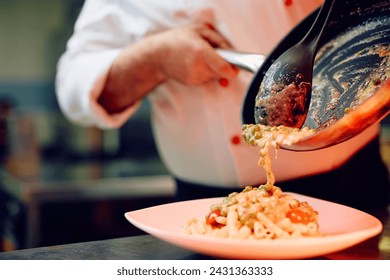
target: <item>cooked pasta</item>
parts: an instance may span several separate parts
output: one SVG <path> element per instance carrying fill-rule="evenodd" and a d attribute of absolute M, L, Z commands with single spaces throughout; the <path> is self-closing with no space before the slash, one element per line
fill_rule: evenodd
<path fill-rule="evenodd" d="M 290 194 L 283 193 L 278 187 L 269 188 L 262 186 L 258 188 L 247 186 L 241 193 L 232 193 L 219 204 L 212 205 L 210 211 L 204 220 L 194 219 L 189 220 L 186 226 L 186 232 L 190 234 L 205 234 L 223 238 L 260 239 L 271 239 L 310 236 L 318 236 L 318 213 L 306 202 L 301 202 L 296 199 Z"/>
<path fill-rule="evenodd" d="M 260 158 L 258 164 L 264 168 L 266 173 L 267 179 L 267 185 L 272 186 L 274 185 L 275 181 L 274 175 L 272 171 L 271 164 L 271 159 L 269 153 L 270 148 L 278 149 L 282 145 L 291 145 L 297 142 L 303 138 L 313 134 L 315 130 L 307 128 L 307 127 L 300 129 L 283 126 L 279 126 L 273 127 L 257 124 L 249 124 L 247 125 L 243 125 L 242 131 L 242 136 L 245 142 L 251 145 L 260 147 Z"/>
<path fill-rule="evenodd" d="M 314 132 L 308 129 L 301 130 L 284 127 L 268 127 L 260 125 L 243 125 L 243 137 L 247 143 L 261 147 L 259 165 L 265 169 L 267 177 L 266 184 L 256 187 L 246 186 L 241 193 L 233 192 L 220 203 L 211 206 L 208 214 L 202 220 L 194 218 L 188 220 L 185 229 L 188 234 L 194 234 L 209 235 L 221 238 L 260 239 L 273 239 L 307 237 L 319 236 L 318 213 L 306 202 L 297 201 L 291 194 L 283 193 L 281 189 L 274 185 L 275 181 L 271 166 L 271 159 L 268 152 L 271 147 L 277 148 L 281 145 L 293 143 Z"/>

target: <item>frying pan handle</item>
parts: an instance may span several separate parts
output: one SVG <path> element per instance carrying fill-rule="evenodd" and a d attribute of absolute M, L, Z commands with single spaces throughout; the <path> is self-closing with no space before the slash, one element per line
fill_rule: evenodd
<path fill-rule="evenodd" d="M 236 66 L 253 73 L 256 73 L 264 61 L 265 60 L 265 56 L 260 54 L 246 53 L 232 50 L 221 49 L 217 48 L 216 50 L 218 54 L 228 62 Z"/>

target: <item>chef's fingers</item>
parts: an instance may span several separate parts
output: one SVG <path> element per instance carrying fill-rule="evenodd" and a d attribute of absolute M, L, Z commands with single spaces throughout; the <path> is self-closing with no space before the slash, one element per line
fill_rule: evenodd
<path fill-rule="evenodd" d="M 210 24 L 206 24 L 199 27 L 199 32 L 200 34 L 212 47 L 217 48 L 222 48 L 226 49 L 228 48 L 232 48 L 232 46 L 228 40 L 224 37 Z"/>
<path fill-rule="evenodd" d="M 206 53 L 206 62 L 211 71 L 214 73 L 216 78 L 224 77 L 225 78 L 232 78 L 236 76 L 238 72 L 238 68 L 225 61 L 215 50 L 210 51 Z M 213 25 L 209 23 L 205 23 L 205 24 L 199 27 L 199 32 L 203 39 L 204 39 L 214 48 L 219 48 L 228 49 L 232 47 L 229 41 L 217 31 Z"/>
<path fill-rule="evenodd" d="M 237 67 L 231 64 L 224 59 L 214 50 L 212 52 L 208 52 L 206 57 L 206 61 L 207 65 L 214 74 L 215 72 L 215 78 L 219 78 L 223 77 L 228 79 L 233 78 L 237 75 L 239 71 Z"/>

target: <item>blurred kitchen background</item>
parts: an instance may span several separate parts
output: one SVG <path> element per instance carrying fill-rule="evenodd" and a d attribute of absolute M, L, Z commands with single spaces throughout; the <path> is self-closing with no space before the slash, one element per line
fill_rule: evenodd
<path fill-rule="evenodd" d="M 72 32 L 75 21 L 84 1 L 80 0 L 0 0 L 0 155 L 1 159 L 0 196 L 0 251 L 126 236 L 140 233 L 125 220 L 124 213 L 131 210 L 167 202 L 174 192 L 173 183 L 157 154 L 151 132 L 149 116 L 149 104 L 145 102 L 135 116 L 120 129 L 102 131 L 96 128 L 86 128 L 71 124 L 62 116 L 55 98 L 54 83 L 57 59 L 64 52 L 66 43 Z"/>
<path fill-rule="evenodd" d="M 0 155 L 1 159 L 0 182 L 0 251 L 61 244 L 126 236 L 141 233 L 126 221 L 123 214 L 128 211 L 171 201 L 174 190 L 173 182 L 159 159 L 151 132 L 149 114 L 149 104 L 145 102 L 135 116 L 119 129 L 103 131 L 96 128 L 87 128 L 74 125 L 63 118 L 56 101 L 54 87 L 57 60 L 64 51 L 66 42 L 71 34 L 84 0 L 0 0 Z M 390 168 L 390 120 L 382 121 L 382 149 L 384 157 Z"/>

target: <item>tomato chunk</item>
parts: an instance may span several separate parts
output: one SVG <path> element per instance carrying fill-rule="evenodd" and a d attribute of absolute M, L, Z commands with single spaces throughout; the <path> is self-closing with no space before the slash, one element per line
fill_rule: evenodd
<path fill-rule="evenodd" d="M 220 216 L 221 214 L 220 210 L 218 209 L 215 210 L 211 212 L 210 212 L 206 218 L 206 224 L 212 225 L 217 223 L 216 218 Z"/>
<path fill-rule="evenodd" d="M 292 223 L 296 223 L 307 224 L 311 221 L 311 217 L 310 213 L 305 212 L 297 208 L 293 209 L 291 209 L 286 215 L 291 221 Z"/>

